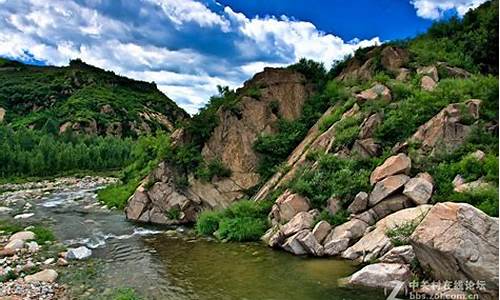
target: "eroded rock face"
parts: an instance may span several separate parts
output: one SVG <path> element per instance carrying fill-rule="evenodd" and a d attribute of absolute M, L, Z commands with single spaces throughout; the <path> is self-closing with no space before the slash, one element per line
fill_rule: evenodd
<path fill-rule="evenodd" d="M 498 256 L 499 234 L 499 228 L 498 219 L 490 217 L 467 203 L 437 203 L 429 212 L 410 238 L 410 242 L 422 267 L 429 270 L 435 280 L 460 280 L 485 281 L 489 291 L 485 293 L 484 298 L 498 299 L 498 283 L 499 275 L 498 270 L 499 260 Z"/>
<path fill-rule="evenodd" d="M 387 158 L 385 162 L 381 165 L 376 168 L 372 173 L 370 177 L 370 182 L 372 185 L 381 180 L 387 177 L 398 174 L 409 174 L 411 167 L 411 161 L 409 157 L 404 153 L 400 153 L 400 154 Z"/>
<path fill-rule="evenodd" d="M 237 111 L 220 108 L 218 112 L 219 124 L 203 147 L 202 154 L 204 161 L 219 160 L 232 171 L 229 178 L 215 178 L 209 183 L 188 175 L 189 186 L 179 188 L 174 180 L 178 175 L 165 161 L 145 180 L 130 199 L 125 211 L 128 219 L 165 224 L 179 224 L 193 222 L 200 211 L 206 208 L 224 208 L 234 201 L 242 198 L 247 190 L 255 186 L 259 181 L 259 176 L 256 170 L 259 159 L 253 148 L 253 144 L 260 134 L 274 132 L 279 117 L 293 121 L 301 115 L 304 102 L 313 93 L 313 88 L 302 74 L 289 69 L 277 68 L 265 68 L 263 72 L 257 74 L 237 91 L 241 98 L 238 103 Z M 187 142 L 190 138 L 181 130 L 177 130 L 172 137 L 173 143 L 177 145 Z M 302 209 L 292 201 L 291 213 L 283 212 L 283 220 L 287 221 Z M 246 95 L 246 90 L 258 88 L 260 95 L 258 99 Z M 147 114 L 143 118 L 158 119 L 157 115 Z M 278 109 L 270 109 L 271 105 L 277 105 Z M 172 216 L 177 216 L 173 221 Z"/>
<path fill-rule="evenodd" d="M 473 99 L 463 103 L 457 103 L 451 104 L 442 110 L 435 116 L 427 122 L 419 127 L 417 131 L 409 140 L 413 142 L 417 142 L 421 144 L 421 149 L 425 151 L 451 151 L 461 145 L 469 135 L 471 130 L 470 126 L 461 124 L 461 122 L 464 116 L 476 119 L 479 117 L 479 109 L 481 101 Z"/>

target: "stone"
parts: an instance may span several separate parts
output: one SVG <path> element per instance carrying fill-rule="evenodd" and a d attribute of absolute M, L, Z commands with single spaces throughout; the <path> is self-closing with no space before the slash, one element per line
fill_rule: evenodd
<path fill-rule="evenodd" d="M 4 248 L 5 249 L 11 249 L 15 250 L 22 249 L 24 247 L 25 243 L 23 240 L 16 239 L 9 242 Z"/>
<path fill-rule="evenodd" d="M 371 207 L 375 206 L 375 205 L 400 189 L 408 182 L 410 178 L 408 176 L 401 174 L 397 175 L 394 175 L 386 178 L 381 181 L 377 182 L 369 197 L 369 206 Z"/>
<path fill-rule="evenodd" d="M 406 81 L 409 79 L 411 72 L 409 69 L 405 68 L 400 68 L 396 77 L 396 80 L 405 82 Z"/>
<path fill-rule="evenodd" d="M 433 81 L 438 82 L 439 80 L 438 71 L 436 66 L 430 65 L 432 66 L 420 67 L 417 70 L 417 74 L 423 75 L 425 76 L 429 76 Z"/>
<path fill-rule="evenodd" d="M 471 182 L 463 183 L 459 185 L 455 186 L 454 191 L 460 193 L 471 191 L 477 189 L 481 189 L 486 188 L 490 186 L 490 183 L 486 182 L 483 178 L 478 178 L 480 179 Z"/>
<path fill-rule="evenodd" d="M 490 297 L 498 299 L 499 277 L 498 269 L 499 261 L 498 253 L 499 249 L 499 227 L 498 218 L 491 217 L 471 205 L 464 203 L 445 202 L 436 204 L 428 213 L 410 237 L 410 241 L 420 265 L 429 272 L 434 280 L 458 280 L 485 281 L 487 291 L 484 292 L 484 298 Z"/>
<path fill-rule="evenodd" d="M 310 205 L 308 199 L 298 194 L 294 194 L 287 190 L 287 191 L 278 198 L 272 208 L 270 215 L 271 219 L 279 223 L 283 223 L 288 221 L 292 219 L 297 213 L 306 211 L 310 210 Z"/>
<path fill-rule="evenodd" d="M 261 238 L 261 240 L 265 242 L 269 246 L 275 248 L 282 245 L 285 239 L 285 237 L 281 231 L 279 225 L 275 225 L 266 231 L 266 232 Z"/>
<path fill-rule="evenodd" d="M 68 248 L 65 258 L 69 260 L 82 260 L 87 258 L 91 256 L 92 255 L 92 251 L 86 247 L 85 246 L 81 246 L 77 248 Z"/>
<path fill-rule="evenodd" d="M 330 214 L 335 215 L 342 207 L 341 201 L 339 198 L 335 197 L 330 197 L 327 201 L 327 203 L 326 208 Z"/>
<path fill-rule="evenodd" d="M 377 156 L 380 154 L 381 150 L 381 146 L 375 142 L 376 141 L 372 138 L 367 138 L 369 139 L 357 140 L 355 141 L 352 148 L 352 152 L 357 154 L 364 158 L 368 158 Z"/>
<path fill-rule="evenodd" d="M 35 233 L 34 233 L 31 231 L 22 231 L 14 234 L 9 238 L 9 241 L 18 240 L 26 241 L 35 239 Z"/>
<path fill-rule="evenodd" d="M 437 151 L 451 151 L 459 147 L 469 135 L 471 131 L 470 126 L 461 124 L 462 119 L 466 116 L 474 119 L 478 118 L 479 112 L 480 100 L 471 99 L 463 103 L 455 103 L 449 105 L 424 124 L 420 126 L 409 140 L 411 142 L 415 142 L 420 144 L 423 151 L 434 153 Z"/>
<path fill-rule="evenodd" d="M 379 98 L 385 100 L 390 101 L 392 98 L 390 89 L 384 85 L 379 83 L 378 83 L 369 89 L 363 91 L 359 94 L 355 95 L 357 99 L 362 101 L 375 100 Z"/>
<path fill-rule="evenodd" d="M 294 216 L 290 221 L 283 226 L 282 227 L 281 231 L 285 237 L 291 236 L 292 235 L 304 229 L 310 229 L 312 226 L 314 219 L 312 215 L 310 213 L 306 212 L 300 212 Z"/>
<path fill-rule="evenodd" d="M 405 185 L 404 189 L 403 194 L 413 200 L 416 205 L 420 205 L 428 203 L 432 195 L 433 189 L 433 185 L 428 181 L 424 179 L 420 178 L 411 178 Z"/>
<path fill-rule="evenodd" d="M 416 178 L 420 178 L 424 180 L 425 180 L 431 184 L 434 185 L 434 181 L 431 175 L 427 172 L 421 172 L 416 175 Z"/>
<path fill-rule="evenodd" d="M 460 78 L 467 78 L 471 76 L 471 73 L 463 69 L 456 67 L 447 65 L 446 63 L 438 63 L 438 65 L 439 73 L 444 74 L 445 77 Z"/>
<path fill-rule="evenodd" d="M 58 276 L 58 273 L 54 270 L 50 269 L 46 269 L 46 270 L 41 271 L 34 274 L 25 276 L 24 281 L 28 283 L 35 282 L 47 282 L 52 283 L 50 282 L 55 282 Z"/>
<path fill-rule="evenodd" d="M 343 251 L 349 247 L 353 242 L 362 237 L 368 226 L 368 224 L 360 220 L 356 219 L 352 219 L 345 223 L 338 226 L 334 227 L 330 233 L 325 239 L 323 243 L 324 245 L 324 253 L 331 256 L 338 255 Z"/>
<path fill-rule="evenodd" d="M 19 214 L 15 216 L 14 215 L 14 219 L 26 219 L 31 217 L 34 216 L 34 213 L 25 213 L 23 214 Z"/>
<path fill-rule="evenodd" d="M 323 256 L 323 247 L 316 239 L 314 235 L 311 231 L 307 230 L 303 230 L 288 238 L 286 242 L 283 245 L 283 249 L 296 255 L 309 254 L 315 256 Z"/>
<path fill-rule="evenodd" d="M 411 167 L 411 160 L 405 153 L 401 153 L 390 157 L 385 160 L 383 164 L 377 167 L 372 173 L 370 177 L 370 183 L 373 185 L 383 179 L 390 176 L 398 174 L 409 174 Z"/>
<path fill-rule="evenodd" d="M 352 203 L 351 203 L 347 209 L 349 213 L 354 214 L 356 214 L 366 210 L 368 207 L 368 201 L 369 195 L 365 192 L 359 192 L 355 197 Z"/>
<path fill-rule="evenodd" d="M 479 161 L 483 161 L 485 157 L 485 153 L 484 152 L 480 150 L 477 150 L 470 155 Z"/>
<path fill-rule="evenodd" d="M 410 245 L 402 245 L 404 246 L 400 246 L 393 248 L 385 254 L 379 259 L 380 262 L 385 263 L 409 264 L 410 264 L 414 261 L 415 257 L 415 253 L 412 246 Z"/>
<path fill-rule="evenodd" d="M 361 286 L 373 288 L 393 289 L 402 283 L 405 284 L 411 279 L 411 271 L 409 266 L 404 264 L 375 263 L 377 264 L 368 265 L 363 268 L 349 277 L 347 281 L 347 285 L 352 286 Z"/>
<path fill-rule="evenodd" d="M 27 243 L 26 244 L 27 248 L 30 253 L 35 253 L 39 251 L 41 247 L 40 247 L 36 241 L 32 241 Z"/>
<path fill-rule="evenodd" d="M 331 230 L 332 226 L 326 221 L 322 220 L 315 225 L 312 231 L 313 234 L 317 241 L 321 244 L 324 240 Z"/>
<path fill-rule="evenodd" d="M 426 75 L 421 78 L 421 88 L 426 91 L 432 91 L 437 87 L 437 83 L 430 77 Z"/>
<path fill-rule="evenodd" d="M 44 262 L 43 260 L 43 264 L 48 265 L 52 264 L 56 261 L 55 260 L 54 258 L 50 258 L 46 259 Z"/>
<path fill-rule="evenodd" d="M 378 125 L 382 124 L 382 118 L 380 114 L 378 113 L 374 113 L 364 120 L 362 124 L 360 126 L 360 131 L 359 136 L 358 134 L 359 139 L 365 139 L 372 138 L 375 131 Z"/>
<path fill-rule="evenodd" d="M 423 205 L 416 207 L 403 209 L 389 215 L 379 221 L 374 225 L 374 229 L 364 235 L 353 245 L 342 252 L 341 256 L 346 259 L 357 260 L 363 262 L 369 262 L 382 256 L 394 247 L 393 246 L 390 240 L 386 235 L 387 231 L 394 228 L 408 223 L 409 222 L 417 222 L 421 221 L 427 212 L 431 209 L 432 205 Z"/>
<path fill-rule="evenodd" d="M 289 252 L 295 255 L 303 255 L 307 254 L 307 252 L 299 241 L 299 238 L 303 237 L 308 234 L 308 230 L 304 230 L 299 232 L 288 238 L 282 247 L 285 251 Z"/>
<path fill-rule="evenodd" d="M 0 123 L 3 122 L 4 119 L 6 114 L 6 110 L 4 108 L 0 107 Z"/>
<path fill-rule="evenodd" d="M 453 180 L 452 183 L 454 186 L 455 190 L 460 186 L 464 184 L 465 183 L 465 179 L 459 174 L 457 174 Z"/>
<path fill-rule="evenodd" d="M 408 50 L 399 47 L 391 46 L 385 46 L 380 53 L 381 55 L 381 61 L 380 59 L 381 64 L 385 69 L 389 71 L 396 72 L 408 63 L 410 59 L 410 55 Z"/>
<path fill-rule="evenodd" d="M 60 266 L 65 266 L 69 265 L 68 261 L 67 261 L 63 258 L 59 257 L 56 262 L 57 265 Z"/>
<path fill-rule="evenodd" d="M 375 221 L 377 221 L 395 212 L 403 209 L 408 208 L 413 206 L 412 202 L 407 196 L 399 194 L 389 196 L 385 199 L 377 204 L 369 210 Z M 372 225 L 371 221 L 369 224 Z"/>
<path fill-rule="evenodd" d="M 15 255 L 16 254 L 16 250 L 14 249 L 5 249 L 5 248 L 0 250 L 0 258 L 11 256 Z"/>
<path fill-rule="evenodd" d="M 8 213 L 12 211 L 12 208 L 11 208 L 4 206 L 0 206 L 0 214 L 4 214 Z"/>

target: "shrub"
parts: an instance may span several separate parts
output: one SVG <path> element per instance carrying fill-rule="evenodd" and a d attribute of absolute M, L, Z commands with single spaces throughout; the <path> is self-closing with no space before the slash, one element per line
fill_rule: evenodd
<path fill-rule="evenodd" d="M 242 242 L 247 241 L 254 241 L 259 239 L 265 232 L 267 228 L 266 220 L 247 217 L 236 217 L 234 218 L 223 218 L 219 224 L 219 228 L 217 231 L 217 236 L 221 239 L 225 240 Z"/>
<path fill-rule="evenodd" d="M 201 213 L 198 217 L 197 221 L 196 222 L 195 229 L 198 234 L 205 235 L 210 235 L 217 231 L 222 217 L 222 213 L 217 211 L 213 211 L 207 210 Z"/>
<path fill-rule="evenodd" d="M 201 179 L 205 181 L 210 181 L 215 177 L 223 178 L 224 177 L 230 177 L 231 175 L 231 170 L 224 165 L 222 161 L 218 158 L 215 158 L 204 164 L 196 170 L 196 176 Z"/>
<path fill-rule="evenodd" d="M 406 222 L 389 229 L 385 232 L 386 236 L 390 239 L 391 242 L 395 247 L 409 244 L 409 238 L 412 234 L 418 225 L 420 221 L 412 220 L 414 221 L 408 221 Z"/>

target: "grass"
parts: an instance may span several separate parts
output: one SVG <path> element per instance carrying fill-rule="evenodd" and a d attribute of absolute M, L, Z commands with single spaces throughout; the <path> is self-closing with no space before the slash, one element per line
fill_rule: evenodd
<path fill-rule="evenodd" d="M 198 234 L 205 235 L 213 235 L 222 240 L 243 242 L 248 241 L 256 241 L 264 234 L 268 227 L 267 220 L 267 216 L 270 210 L 272 202 L 268 201 L 255 202 L 248 200 L 241 200 L 234 203 L 224 210 L 216 211 L 212 211 L 208 210 L 201 213 L 196 223 L 195 228 Z"/>
<path fill-rule="evenodd" d="M 399 246 L 408 245 L 409 243 L 409 238 L 412 234 L 416 228 L 418 226 L 419 222 L 413 221 L 410 221 L 403 223 L 394 227 L 390 229 L 385 232 L 386 236 L 390 239 L 391 243 L 396 247 Z"/>
<path fill-rule="evenodd" d="M 134 289 L 130 288 L 119 288 L 121 289 L 116 289 L 111 296 L 111 299 L 114 300 L 139 300 L 141 299 L 137 294 Z"/>

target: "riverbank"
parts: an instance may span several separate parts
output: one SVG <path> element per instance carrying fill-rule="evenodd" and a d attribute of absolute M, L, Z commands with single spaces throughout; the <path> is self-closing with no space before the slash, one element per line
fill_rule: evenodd
<path fill-rule="evenodd" d="M 3 186 L 11 191 L 0 193 L 0 206 L 5 207 L 0 214 L 1 223 L 15 225 L 15 231 L 31 230 L 33 224 L 53 231 L 54 239 L 41 247 L 36 256 L 17 254 L 16 262 L 8 263 L 13 268 L 28 264 L 29 258 L 38 267 L 28 273 L 21 271 L 17 279 L 9 278 L 0 285 L 5 294 L 45 292 L 43 299 L 133 299 L 259 299 L 263 297 L 271 299 L 319 299 L 330 297 L 341 299 L 384 299 L 381 291 L 363 290 L 363 296 L 358 296 L 360 289 L 340 288 L 336 281 L 353 273 L 360 268 L 355 263 L 337 259 L 318 259 L 306 257 L 296 257 L 281 251 L 273 251 L 261 243 L 222 243 L 212 238 L 197 236 L 192 228 L 184 227 L 153 227 L 127 222 L 122 212 L 108 209 L 97 201 L 97 191 L 115 179 L 85 177 L 81 178 L 61 178 L 51 181 Z M 29 285 L 23 280 L 27 276 L 46 269 L 53 269 L 58 275 L 54 282 Z M 92 255 L 82 260 L 71 260 L 66 257 L 68 249 L 82 247 L 90 250 Z M 4 230 L 2 246 L 13 234 Z M 57 265 L 60 258 L 66 260 L 67 266 Z"/>

